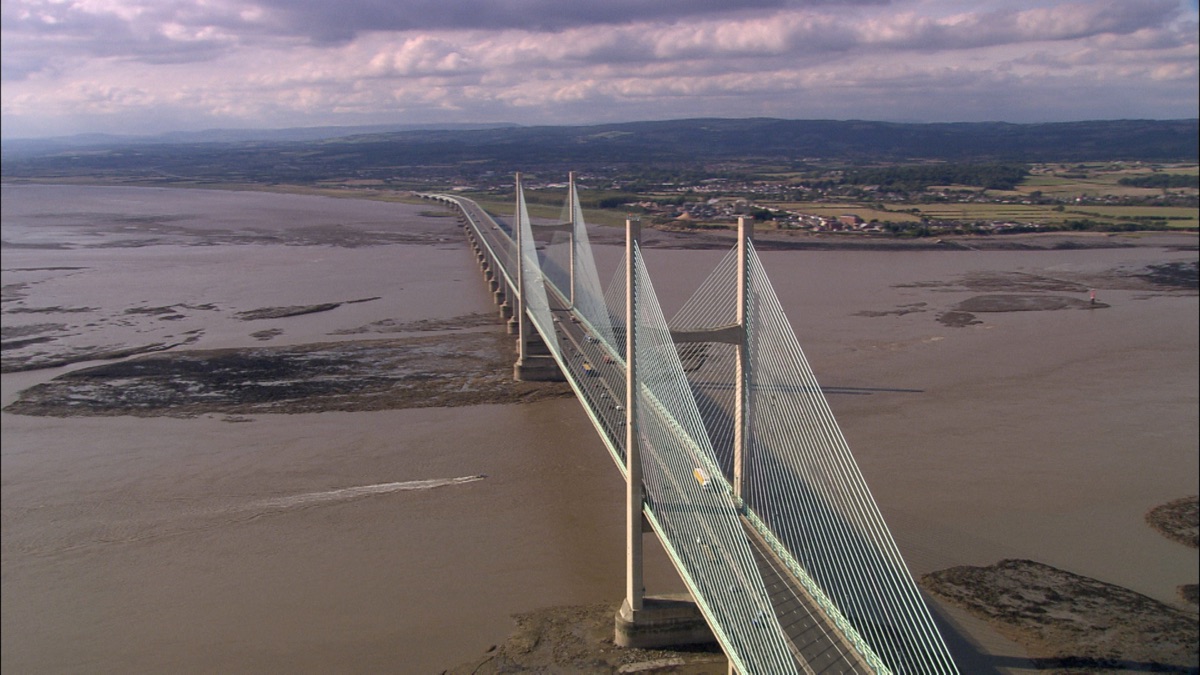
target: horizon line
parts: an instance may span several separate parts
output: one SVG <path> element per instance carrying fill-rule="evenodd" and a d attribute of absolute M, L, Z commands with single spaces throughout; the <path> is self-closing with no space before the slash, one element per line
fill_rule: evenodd
<path fill-rule="evenodd" d="M 180 129 L 142 134 L 124 134 L 100 131 L 42 136 L 4 136 L 0 130 L 0 142 L 66 142 L 90 139 L 97 141 L 128 141 L 169 140 L 173 136 L 198 136 L 218 134 L 265 134 L 351 131 L 372 129 L 378 132 L 397 131 L 469 131 L 510 128 L 579 128 L 713 120 L 762 120 L 796 122 L 826 122 L 887 124 L 917 126 L 978 125 L 1045 126 L 1101 122 L 1173 122 L 1200 121 L 1200 117 L 1163 117 L 1085 118 L 1070 120 L 1031 122 L 1013 122 L 1002 120 L 964 121 L 927 121 L 845 118 L 791 118 L 756 115 L 744 117 L 707 116 L 565 124 L 526 124 L 505 121 L 483 122 L 374 123 L 368 124 L 319 124 L 306 126 L 254 127 L 208 127 L 200 129 Z M 257 139 L 244 138 L 239 140 L 245 141 Z"/>

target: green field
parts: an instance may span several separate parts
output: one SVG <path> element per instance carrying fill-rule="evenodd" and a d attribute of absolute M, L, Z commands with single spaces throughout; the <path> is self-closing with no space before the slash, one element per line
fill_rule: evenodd
<path fill-rule="evenodd" d="M 866 204 L 848 203 L 779 202 L 770 202 L 763 205 L 774 207 L 805 214 L 833 218 L 844 215 L 855 215 L 868 222 L 875 220 L 886 222 L 920 222 L 920 216 L 910 213 L 893 209 L 906 209 L 911 207 L 904 205 L 898 205 L 888 209 L 880 209 Z"/>
<path fill-rule="evenodd" d="M 1081 206 L 1076 208 L 1067 208 L 1066 212 L 1074 216 L 1100 220 L 1107 219 L 1117 222 L 1136 221 L 1148 218 L 1165 220 L 1167 226 L 1173 229 L 1200 228 L 1200 209 L 1184 207 L 1122 206 Z"/>
<path fill-rule="evenodd" d="M 831 217 L 853 214 L 868 222 L 918 222 L 924 217 L 932 220 L 1034 223 L 1048 225 L 1060 225 L 1067 222 L 1088 220 L 1107 225 L 1132 223 L 1179 229 L 1195 229 L 1200 227 L 1200 209 L 1189 207 L 1155 206 L 1112 206 L 1075 204 L 1076 199 L 1091 200 L 1107 197 L 1154 200 L 1168 191 L 1119 184 L 1121 179 L 1158 173 L 1194 175 L 1199 167 L 1194 163 L 1150 166 L 1142 163 L 1111 162 L 1107 163 L 1057 164 L 1036 165 L 1029 176 L 1013 190 L 1004 191 L 965 186 L 931 186 L 930 191 L 974 192 L 993 198 L 1035 202 L 1039 197 L 1059 200 L 1059 204 L 987 203 L 889 203 L 885 206 L 865 203 L 827 203 L 787 202 L 762 204 L 802 213 Z M 1168 192 L 1173 195 L 1196 195 L 1195 188 L 1172 188 Z"/>
<path fill-rule="evenodd" d="M 1051 204 L 984 202 L 951 203 L 832 201 L 827 202 L 757 201 L 752 206 L 834 218 L 845 215 L 855 215 L 867 222 L 918 223 L 924 220 L 965 222 L 1024 223 L 1058 226 L 1074 221 L 1089 221 L 1100 226 L 1135 225 L 1176 229 L 1200 229 L 1200 208 L 1173 206 L 1113 206 L 1076 203 L 1076 198 L 1114 197 L 1157 198 L 1165 192 L 1160 189 L 1119 185 L 1122 178 L 1159 172 L 1189 175 L 1198 171 L 1195 163 L 1153 167 L 1140 164 L 1112 163 L 1040 165 L 1033 168 L 1033 173 L 1014 190 L 1002 191 L 946 185 L 947 190 L 978 192 L 984 198 L 1036 201 L 1037 196 L 1057 200 Z M 561 200 L 565 200 L 565 190 L 547 189 L 527 192 L 527 204 L 532 218 L 555 221 L 566 216 Z M 594 225 L 621 227 L 630 215 L 626 208 L 584 208 L 585 220 Z M 514 209 L 511 199 L 488 191 L 462 195 L 472 198 L 491 213 L 510 219 Z M 317 191 L 324 194 L 347 196 L 354 194 L 380 199 L 398 199 L 373 184 L 355 184 Z M 596 191 L 583 195 L 584 203 L 661 198 L 670 194 Z M 1195 194 L 1195 188 L 1171 189 L 1172 194 Z M 727 224 L 726 219 L 714 224 Z"/>
<path fill-rule="evenodd" d="M 942 204 L 920 204 L 917 207 L 924 216 L 938 220 L 957 220 L 972 221 L 976 220 L 1033 222 L 1048 223 L 1059 223 L 1078 216 L 1071 216 L 1065 211 L 1059 211 L 1053 206 L 993 203 L 956 203 Z"/>
<path fill-rule="evenodd" d="M 830 217 L 854 214 L 868 222 L 875 220 L 883 222 L 920 222 L 923 217 L 933 220 L 962 221 L 1012 222 L 1057 225 L 1070 221 L 1087 220 L 1110 224 L 1148 222 L 1152 220 L 1169 228 L 1182 229 L 1200 227 L 1200 209 L 1184 207 L 1128 206 L 1067 206 L 993 203 L 950 203 L 891 205 L 884 210 L 865 204 L 806 203 L 773 203 L 769 205 L 802 213 Z M 910 213 L 913 208 L 919 213 Z"/>
<path fill-rule="evenodd" d="M 884 209 L 862 203 L 765 202 L 761 205 L 807 214 L 833 218 L 844 215 L 856 215 L 867 222 L 917 223 L 923 219 L 972 222 L 1011 222 L 1059 225 L 1069 221 L 1087 220 L 1109 224 L 1153 222 L 1172 229 L 1200 229 L 1200 209 L 1184 207 L 1128 206 L 1068 206 L 990 203 L 894 204 Z M 585 218 L 589 224 L 621 227 L 629 215 L 621 209 L 584 209 Z M 489 195 L 471 196 L 489 212 L 508 218 L 513 211 L 513 203 Z M 561 207 L 533 203 L 528 205 L 531 216 L 536 219 L 559 219 L 563 213 Z"/>
<path fill-rule="evenodd" d="M 1041 165 L 1034 167 L 1033 172 L 1013 193 L 1027 195 L 1038 192 L 1045 196 L 1060 198 L 1109 196 L 1124 197 L 1154 197 L 1163 193 L 1160 189 L 1121 185 L 1119 181 L 1123 178 L 1149 175 L 1156 172 L 1185 175 L 1197 173 L 1197 164 L 1177 164 L 1151 167 L 1143 164 L 1107 163 L 1094 163 L 1071 165 Z M 1172 189 L 1173 193 L 1196 194 L 1194 189 Z"/>

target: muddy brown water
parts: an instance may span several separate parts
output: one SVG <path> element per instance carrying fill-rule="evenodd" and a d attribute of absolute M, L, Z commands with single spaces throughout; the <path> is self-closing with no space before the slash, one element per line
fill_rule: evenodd
<path fill-rule="evenodd" d="M 480 654 L 511 630 L 510 614 L 553 605 L 615 601 L 622 588 L 623 485 L 577 403 L 569 399 L 517 405 L 284 415 L 207 415 L 191 419 L 3 415 L 2 667 L 15 672 L 437 671 Z M 1032 559 L 1179 605 L 1176 586 L 1197 581 L 1197 552 L 1156 534 L 1142 519 L 1151 507 L 1198 491 L 1198 294 L 1149 286 L 1130 276 L 1152 264 L 1196 260 L 1195 236 L 1146 237 L 1130 248 L 1039 251 L 765 251 L 763 261 L 881 509 L 914 573 L 1010 558 Z M 134 344 L 229 348 L 278 344 L 371 338 L 353 330 L 376 323 L 450 319 L 492 309 L 485 287 L 451 220 L 422 216 L 423 207 L 330 198 L 189 190 L 4 186 L 3 329 L 50 340 L 19 349 L 61 353 Z M 698 285 L 721 252 L 655 249 L 645 255 L 668 314 Z M 979 313 L 971 326 L 948 326 L 937 317 L 987 293 L 1030 293 L 1086 300 L 1092 288 L 1106 308 L 1054 310 Z M 321 313 L 258 321 L 239 320 L 239 311 L 370 299 Z M 964 620 L 963 639 L 1002 665 L 1019 652 L 978 625 Z M 30 386 L 80 365 L 2 375 L 4 405 Z M 668 565 L 657 555 L 651 562 L 649 590 L 678 590 Z M 597 264 L 606 280 L 621 252 L 601 246 Z"/>

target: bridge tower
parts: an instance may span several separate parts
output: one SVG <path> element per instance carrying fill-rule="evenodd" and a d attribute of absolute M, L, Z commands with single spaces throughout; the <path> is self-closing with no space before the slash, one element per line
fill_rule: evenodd
<path fill-rule="evenodd" d="M 749 446 L 750 411 L 751 401 L 749 394 L 750 372 L 750 338 L 747 318 L 749 314 L 749 301 L 751 294 L 749 272 L 750 243 L 754 226 L 744 217 L 738 217 L 736 322 L 735 329 L 732 333 L 736 347 L 734 386 L 735 393 L 732 484 L 734 496 L 740 500 L 743 496 L 743 479 L 746 451 Z"/>
<path fill-rule="evenodd" d="M 643 564 L 643 480 L 638 426 L 639 398 L 637 394 L 638 378 L 638 365 L 636 355 L 637 331 L 637 291 L 635 247 L 640 237 L 640 222 L 626 220 L 626 413 L 625 439 L 627 479 L 626 510 L 626 601 L 630 614 L 636 616 L 644 607 Z"/>
<path fill-rule="evenodd" d="M 752 400 L 750 395 L 751 367 L 750 351 L 751 337 L 748 318 L 752 309 L 750 305 L 752 295 L 749 270 L 753 225 L 744 217 L 739 217 L 737 234 L 736 293 L 736 319 L 733 324 L 692 330 L 671 330 L 672 341 L 677 344 L 698 343 L 724 343 L 735 347 L 733 425 L 733 461 L 731 483 L 734 495 L 740 501 L 743 497 L 743 483 L 747 449 L 749 445 Z"/>
<path fill-rule="evenodd" d="M 517 345 L 517 359 L 514 365 L 514 379 L 521 381 L 564 381 L 564 376 L 546 344 L 531 323 L 527 305 L 530 271 L 525 268 L 530 264 L 537 266 L 536 250 L 531 241 L 526 241 L 525 237 L 531 237 L 528 214 L 522 190 L 521 174 L 517 173 L 515 179 L 517 204 L 514 222 L 517 272 L 515 307 L 513 319 L 516 323 Z M 532 252 L 533 260 L 526 260 L 527 250 Z M 541 283 L 540 272 L 536 278 Z"/>
<path fill-rule="evenodd" d="M 532 333 L 526 306 L 527 292 L 525 274 L 525 264 L 523 250 L 523 243 L 524 230 L 522 219 L 528 217 L 524 210 L 525 206 L 521 197 L 523 188 L 520 172 L 515 175 L 515 189 L 517 196 L 517 202 L 515 224 L 517 275 L 516 304 L 514 316 L 517 322 L 517 329 L 518 343 L 517 347 L 518 357 L 517 364 L 522 363 L 529 355 L 529 341 Z"/>
<path fill-rule="evenodd" d="M 577 194 L 575 186 L 575 171 L 569 172 L 568 204 L 569 212 L 569 256 L 568 271 L 569 275 L 568 306 L 574 310 L 576 302 L 576 250 L 577 244 L 575 230 L 581 224 L 576 221 L 577 206 L 576 202 Z"/>
<path fill-rule="evenodd" d="M 615 643 L 620 646 L 648 649 L 712 643 L 715 639 L 702 613 L 693 600 L 685 594 L 680 596 L 665 595 L 647 596 L 644 588 L 643 559 L 644 533 L 651 530 L 643 514 L 645 499 L 639 427 L 640 399 L 638 392 L 640 385 L 637 354 L 638 336 L 638 277 L 640 221 L 626 220 L 625 290 L 626 294 L 625 339 L 626 378 L 625 419 L 626 495 L 626 575 L 625 598 L 615 618 Z"/>

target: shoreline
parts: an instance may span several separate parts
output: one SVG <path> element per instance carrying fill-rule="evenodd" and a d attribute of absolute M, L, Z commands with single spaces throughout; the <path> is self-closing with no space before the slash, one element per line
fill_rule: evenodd
<path fill-rule="evenodd" d="M 1180 250 L 1200 250 L 1200 230 L 1147 230 L 1126 233 L 1112 232 L 1024 232 L 996 235 L 941 235 L 934 237 L 908 237 L 861 233 L 818 233 L 796 230 L 755 229 L 755 246 L 761 250 L 782 251 L 857 250 L 868 251 L 1031 251 L 1123 248 L 1144 245 L 1160 245 L 1146 240 L 1161 237 L 1181 237 Z M 0 182 L 0 186 L 46 185 L 54 186 L 202 190 L 309 196 L 416 205 L 429 204 L 413 192 L 357 188 L 353 189 L 285 184 L 182 182 L 110 181 L 30 178 Z M 736 225 L 730 225 L 728 229 L 718 228 L 689 229 L 660 226 L 643 226 L 643 247 L 688 250 L 727 249 L 736 239 Z M 624 234 L 620 228 L 592 224 L 593 244 L 622 245 Z"/>

